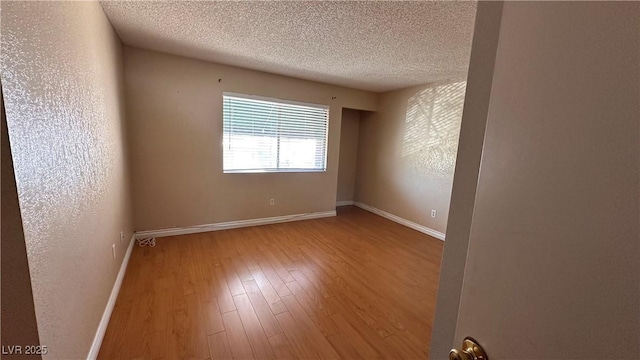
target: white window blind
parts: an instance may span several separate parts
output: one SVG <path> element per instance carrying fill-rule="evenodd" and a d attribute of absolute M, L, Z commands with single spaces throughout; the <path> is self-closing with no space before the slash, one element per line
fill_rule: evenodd
<path fill-rule="evenodd" d="M 326 171 L 326 164 L 328 121 L 328 106 L 303 103 L 228 93 L 223 93 L 223 172 L 256 172 L 285 171 L 289 172 Z"/>

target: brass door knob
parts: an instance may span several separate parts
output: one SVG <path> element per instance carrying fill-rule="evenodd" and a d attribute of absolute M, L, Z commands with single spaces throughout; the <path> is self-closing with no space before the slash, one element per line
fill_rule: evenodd
<path fill-rule="evenodd" d="M 482 348 L 474 339 L 470 337 L 466 337 L 463 341 L 461 350 L 456 349 L 452 349 L 449 354 L 449 360 L 488 360 L 487 356 Z"/>

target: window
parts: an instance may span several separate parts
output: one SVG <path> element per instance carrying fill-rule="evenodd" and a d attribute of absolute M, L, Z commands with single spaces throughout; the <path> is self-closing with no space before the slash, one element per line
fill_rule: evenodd
<path fill-rule="evenodd" d="M 326 163 L 328 122 L 328 106 L 228 93 L 223 93 L 223 172 L 299 172 L 326 171 Z"/>

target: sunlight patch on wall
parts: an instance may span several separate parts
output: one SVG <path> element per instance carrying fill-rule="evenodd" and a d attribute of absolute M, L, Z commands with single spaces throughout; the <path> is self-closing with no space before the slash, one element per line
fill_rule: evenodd
<path fill-rule="evenodd" d="M 452 178 L 454 172 L 466 85 L 466 81 L 432 86 L 421 91 L 410 97 L 407 103 L 407 108 L 402 149 L 402 161 L 410 164 L 418 174 L 439 178 Z"/>

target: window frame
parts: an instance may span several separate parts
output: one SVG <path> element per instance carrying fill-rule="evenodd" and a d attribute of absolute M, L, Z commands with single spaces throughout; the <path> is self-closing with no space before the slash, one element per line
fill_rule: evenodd
<path fill-rule="evenodd" d="M 329 141 L 330 111 L 330 105 L 277 98 L 255 95 L 224 91 L 222 93 L 222 123 L 221 141 L 222 151 L 222 168 L 223 174 L 255 174 L 278 173 L 323 173 L 327 172 L 328 163 Z M 280 104 L 286 104 L 318 108 L 326 111 L 326 127 L 324 137 L 324 145 L 323 168 L 313 169 L 315 168 L 273 168 L 251 169 L 225 169 L 224 158 L 224 139 L 225 133 L 224 128 L 225 124 L 224 111 L 224 97 L 230 97 L 262 101 Z M 282 135 L 278 134 L 278 141 Z M 281 156 L 279 150 L 277 156 Z"/>

